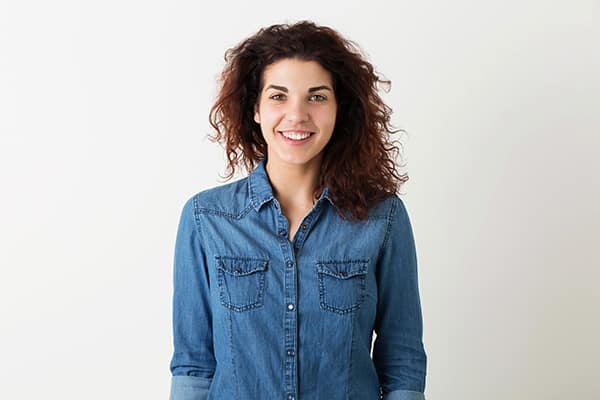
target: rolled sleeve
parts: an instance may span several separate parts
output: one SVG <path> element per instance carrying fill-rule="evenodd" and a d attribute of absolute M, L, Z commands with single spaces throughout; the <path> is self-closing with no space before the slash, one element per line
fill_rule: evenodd
<path fill-rule="evenodd" d="M 418 283 L 416 248 L 409 216 L 402 200 L 396 196 L 393 201 L 388 222 L 388 228 L 377 265 L 378 303 L 374 328 L 376 335 L 373 352 L 373 359 L 382 390 L 384 400 L 423 400 L 425 388 L 427 357 L 422 341 L 423 325 Z"/>
<path fill-rule="evenodd" d="M 208 396 L 208 390 L 214 374 L 216 364 L 213 348 L 212 323 L 212 314 L 210 306 L 210 283 L 205 252 L 202 248 L 198 224 L 196 217 L 196 198 L 192 197 L 184 204 L 180 217 L 175 246 L 173 277 L 173 341 L 174 349 L 170 364 L 170 369 L 172 374 L 171 383 L 170 400 L 205 400 Z"/>
<path fill-rule="evenodd" d="M 418 392 L 403 390 L 396 390 L 388 393 L 383 396 L 383 400 L 425 400 L 424 394 L 422 392 Z"/>
<path fill-rule="evenodd" d="M 210 386 L 212 379 L 193 376 L 172 376 L 171 381 L 171 388 L 169 400 L 207 400 Z"/>

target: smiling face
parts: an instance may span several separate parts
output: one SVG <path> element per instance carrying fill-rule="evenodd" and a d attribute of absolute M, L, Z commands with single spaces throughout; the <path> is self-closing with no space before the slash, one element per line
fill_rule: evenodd
<path fill-rule="evenodd" d="M 254 120 L 260 125 L 263 136 L 267 144 L 268 162 L 281 167 L 288 165 L 306 165 L 314 163 L 320 165 L 322 158 L 322 151 L 332 136 L 336 119 L 337 105 L 332 83 L 331 74 L 316 61 L 303 61 L 295 59 L 282 59 L 266 67 L 263 73 L 263 86 L 259 97 L 259 101 L 254 110 Z"/>

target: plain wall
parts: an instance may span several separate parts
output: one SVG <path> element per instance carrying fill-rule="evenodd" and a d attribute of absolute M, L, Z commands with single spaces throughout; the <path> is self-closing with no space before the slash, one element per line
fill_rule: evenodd
<path fill-rule="evenodd" d="M 595 398 L 600 393 L 599 244 L 600 50 L 600 6 L 598 1 L 453 1 L 285 2 L 111 1 L 58 1 L 0 2 L 0 399 L 166 399 L 170 380 L 172 261 L 177 222 L 183 202 L 196 192 L 222 183 L 225 168 L 223 148 L 207 140 L 208 116 L 225 50 L 263 26 L 307 18 L 333 27 L 359 44 L 378 71 L 392 81 L 391 92 L 381 94 L 394 111 L 392 123 L 408 132 L 403 139 L 408 182 L 403 192 L 416 236 L 426 349 L 429 358 L 426 397 L 432 400 L 553 400 Z"/>

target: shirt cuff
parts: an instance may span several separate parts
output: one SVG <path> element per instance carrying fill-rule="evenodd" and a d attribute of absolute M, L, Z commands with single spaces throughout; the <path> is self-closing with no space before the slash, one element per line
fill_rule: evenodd
<path fill-rule="evenodd" d="M 404 390 L 394 390 L 396 391 L 389 392 L 383 396 L 383 400 L 425 400 L 424 393 L 412 391 Z"/>
<path fill-rule="evenodd" d="M 205 400 L 208 398 L 208 394 L 212 378 L 199 377 L 195 376 L 190 376 L 179 375 L 175 376 L 172 376 L 171 381 L 170 395 L 169 400 Z"/>

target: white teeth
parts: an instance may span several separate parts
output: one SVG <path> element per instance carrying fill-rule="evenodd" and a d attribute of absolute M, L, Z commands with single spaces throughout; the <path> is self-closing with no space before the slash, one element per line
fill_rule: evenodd
<path fill-rule="evenodd" d="M 310 133 L 300 133 L 288 131 L 289 132 L 279 132 L 287 138 L 294 140 L 302 140 L 307 138 L 312 134 Z"/>

